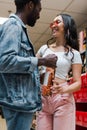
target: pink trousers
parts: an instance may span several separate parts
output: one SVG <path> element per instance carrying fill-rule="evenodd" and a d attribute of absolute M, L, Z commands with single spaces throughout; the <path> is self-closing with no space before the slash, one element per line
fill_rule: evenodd
<path fill-rule="evenodd" d="M 42 97 L 42 111 L 38 112 L 37 112 L 36 116 L 37 126 L 36 130 L 75 130 L 75 102 L 72 94 L 65 94 L 61 95 L 55 94 L 57 95 L 54 95 L 46 97 Z"/>

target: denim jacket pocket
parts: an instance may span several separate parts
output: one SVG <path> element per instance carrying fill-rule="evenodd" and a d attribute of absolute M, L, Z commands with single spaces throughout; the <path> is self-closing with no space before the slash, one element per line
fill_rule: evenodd
<path fill-rule="evenodd" d="M 29 51 L 32 49 L 25 44 L 21 43 L 21 47 L 26 50 Z"/>
<path fill-rule="evenodd" d="M 27 57 L 31 56 L 32 52 L 32 48 L 27 45 L 24 43 L 20 43 L 20 54 L 23 56 Z"/>

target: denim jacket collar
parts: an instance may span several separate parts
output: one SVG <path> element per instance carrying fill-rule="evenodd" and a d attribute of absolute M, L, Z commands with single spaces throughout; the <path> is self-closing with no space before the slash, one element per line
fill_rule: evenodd
<path fill-rule="evenodd" d="M 13 18 L 12 17 L 18 20 L 23 28 L 27 29 L 26 26 L 20 18 L 15 14 L 11 14 L 9 17 L 9 18 Z"/>

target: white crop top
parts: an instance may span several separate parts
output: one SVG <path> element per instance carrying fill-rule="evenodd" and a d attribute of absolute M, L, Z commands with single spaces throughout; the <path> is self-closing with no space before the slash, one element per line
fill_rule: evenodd
<path fill-rule="evenodd" d="M 43 57 L 49 54 L 54 54 L 58 57 L 57 64 L 56 63 L 57 67 L 55 71 L 55 77 L 62 78 L 60 79 L 65 79 L 66 81 L 67 76 L 72 64 L 82 64 L 82 62 L 81 58 L 80 53 L 76 50 L 73 51 L 74 55 L 74 57 L 72 61 L 71 60 L 73 56 L 72 52 L 69 51 L 68 55 L 65 55 L 65 52 L 55 52 L 51 50 L 51 49 L 46 46 L 48 45 L 43 45 L 38 51 L 37 53 L 40 54 L 41 57 Z"/>

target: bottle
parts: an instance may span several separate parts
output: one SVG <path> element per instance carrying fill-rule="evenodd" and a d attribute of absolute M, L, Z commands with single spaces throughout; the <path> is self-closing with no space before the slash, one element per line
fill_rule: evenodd
<path fill-rule="evenodd" d="M 42 86 L 42 94 L 43 96 L 47 96 L 51 95 L 51 89 L 50 88 L 53 84 L 52 79 L 53 81 L 55 73 L 54 69 L 47 67 L 44 74 Z"/>

